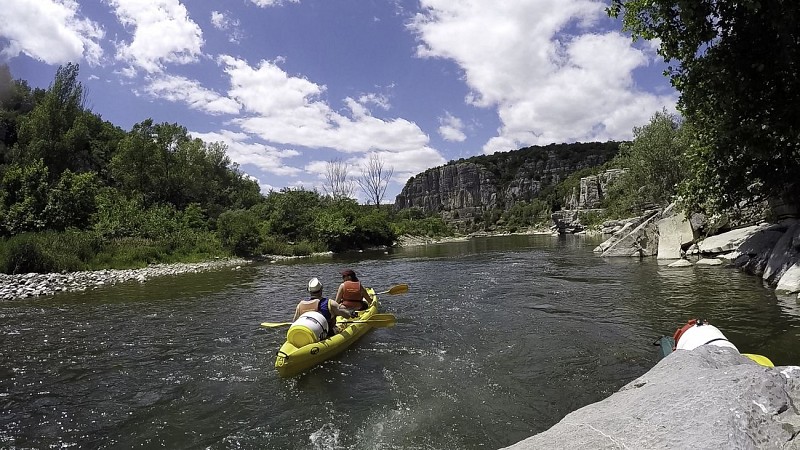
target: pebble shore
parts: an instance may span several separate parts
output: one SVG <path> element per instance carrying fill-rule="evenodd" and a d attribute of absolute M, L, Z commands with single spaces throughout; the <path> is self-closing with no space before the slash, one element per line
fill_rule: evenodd
<path fill-rule="evenodd" d="M 139 269 L 123 270 L 113 269 L 94 271 L 59 273 L 32 273 L 11 275 L 5 274 L 0 274 L 0 300 L 9 300 L 52 295 L 59 292 L 79 291 L 131 281 L 143 283 L 152 278 L 166 276 L 217 270 L 224 267 L 232 266 L 237 267 L 249 262 L 243 259 L 233 258 L 197 263 L 158 264 Z"/>

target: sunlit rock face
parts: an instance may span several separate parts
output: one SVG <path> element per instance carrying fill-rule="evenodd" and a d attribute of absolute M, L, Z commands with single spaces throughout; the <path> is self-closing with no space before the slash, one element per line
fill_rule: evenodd
<path fill-rule="evenodd" d="M 621 448 L 652 449 L 658 448 L 671 449 L 689 448 L 706 449 L 800 449 L 800 418 L 796 405 L 800 404 L 800 367 L 793 366 L 769 368 L 761 366 L 731 348 L 704 345 L 693 350 L 679 350 L 667 356 L 648 372 L 605 399 L 572 412 L 551 428 L 507 448 L 512 449 L 617 449 Z"/>
<path fill-rule="evenodd" d="M 411 178 L 395 200 L 395 209 L 418 208 L 427 213 L 438 213 L 446 220 L 454 222 L 471 220 L 495 209 L 508 209 L 521 202 L 528 202 L 536 198 L 545 187 L 559 183 L 575 171 L 602 164 L 610 154 L 588 154 L 584 157 L 576 158 L 556 149 L 528 152 L 526 158 L 512 152 L 505 156 L 492 155 L 490 162 L 478 163 L 467 161 L 461 161 L 430 169 Z M 564 202 L 579 208 L 591 208 L 598 204 L 609 183 L 621 171 L 611 171 L 582 180 L 580 186 Z"/>
<path fill-rule="evenodd" d="M 441 213 L 445 220 L 472 217 L 482 214 L 486 210 L 490 210 L 496 206 L 497 198 L 497 181 L 495 176 L 485 168 L 472 163 L 458 163 L 435 168 L 418 175 L 408 182 L 402 191 L 396 198 L 395 207 L 399 209 L 412 208 L 419 208 L 428 213 L 432 212 Z"/>

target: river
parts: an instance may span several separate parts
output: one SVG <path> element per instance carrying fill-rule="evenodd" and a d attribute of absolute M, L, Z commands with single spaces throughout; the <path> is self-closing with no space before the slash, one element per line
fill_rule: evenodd
<path fill-rule="evenodd" d="M 742 351 L 767 355 L 778 365 L 800 364 L 800 308 L 795 297 L 778 297 L 757 278 L 726 267 L 669 268 L 655 259 L 602 259 L 590 251 L 601 241 L 589 237 L 532 235 L 480 238 L 459 242 L 246 266 L 239 269 L 169 277 L 47 297 L 0 302 L 0 447 L 6 448 L 417 449 L 497 449 L 549 428 L 571 411 L 604 398 L 650 369 L 659 359 L 653 342 L 694 317 L 704 317 L 719 327 Z M 343 354 L 294 379 L 278 378 L 273 359 L 285 336 L 285 329 L 259 328 L 260 321 L 288 321 L 310 277 L 320 277 L 328 294 L 334 294 L 342 268 L 353 268 L 364 282 L 380 291 L 402 282 L 410 285 L 409 294 L 381 297 L 382 310 L 398 316 L 396 327 L 375 329 Z"/>

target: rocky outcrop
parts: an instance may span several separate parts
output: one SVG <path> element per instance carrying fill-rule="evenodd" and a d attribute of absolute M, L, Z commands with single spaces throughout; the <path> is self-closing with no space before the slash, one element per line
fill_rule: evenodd
<path fill-rule="evenodd" d="M 497 203 L 498 191 L 498 183 L 496 178 L 493 174 L 483 167 L 473 163 L 457 163 L 431 169 L 410 179 L 395 200 L 395 208 L 401 209 L 410 208 L 419 208 L 428 213 L 432 212 L 441 213 L 445 220 L 452 221 L 479 216 L 485 211 L 494 208 Z"/>
<path fill-rule="evenodd" d="M 733 230 L 702 240 L 686 252 L 691 255 L 696 254 L 707 259 L 718 259 L 731 264 L 752 275 L 761 276 L 766 283 L 785 293 L 795 293 L 800 292 L 800 234 L 800 223 L 798 219 L 790 218 L 774 224 L 761 224 Z"/>
<path fill-rule="evenodd" d="M 621 229 L 613 234 L 609 239 L 597 246 L 594 250 L 595 253 L 601 253 L 602 256 L 652 256 L 657 254 L 659 241 L 657 223 L 663 216 L 663 212 L 658 210 L 651 210 L 635 220 L 627 222 Z"/>
<path fill-rule="evenodd" d="M 669 214 L 662 214 L 663 218 L 657 222 L 658 233 L 659 239 L 658 240 L 657 259 L 680 259 L 682 256 L 682 249 L 686 246 L 691 244 L 697 237 L 697 232 L 690 221 L 682 214 L 673 213 Z M 667 208 L 672 212 L 675 208 L 674 204 Z"/>
<path fill-rule="evenodd" d="M 800 220 L 793 218 L 784 219 L 777 223 L 770 224 L 766 223 L 741 227 L 710 236 L 698 237 L 700 228 L 705 226 L 705 221 L 695 215 L 688 217 L 676 211 L 673 204 L 662 211 L 655 210 L 620 227 L 605 241 L 596 247 L 593 251 L 605 257 L 618 256 L 656 256 L 660 259 L 680 259 L 680 263 L 670 264 L 670 267 L 684 267 L 692 265 L 731 265 L 753 275 L 761 276 L 766 283 L 779 291 L 792 294 L 800 292 Z"/>
<path fill-rule="evenodd" d="M 683 449 L 800 449 L 800 411 L 800 367 L 794 366 L 769 368 L 761 366 L 731 348 L 704 345 L 693 350 L 679 350 L 667 356 L 648 372 L 605 399 L 572 412 L 551 428 L 507 448 L 516 450 L 531 449 Z"/>
<path fill-rule="evenodd" d="M 537 197 L 544 188 L 557 184 L 576 171 L 602 164 L 614 156 L 618 149 L 618 143 L 582 143 L 551 145 L 544 147 L 531 147 L 510 152 L 483 156 L 462 160 L 428 170 L 409 179 L 394 203 L 396 209 L 419 208 L 424 212 L 440 214 L 446 221 L 457 224 L 474 222 L 486 212 L 496 209 L 508 209 L 521 202 L 527 202 Z M 600 176 L 592 186 L 587 185 L 574 195 L 576 202 L 589 202 L 604 189 L 604 177 Z"/>
<path fill-rule="evenodd" d="M 553 223 L 551 229 L 560 234 L 572 234 L 582 232 L 585 228 L 581 218 L 591 214 L 602 215 L 604 210 L 599 208 L 606 197 L 609 186 L 627 170 L 625 169 L 610 169 L 599 174 L 581 178 L 579 186 L 566 198 L 564 209 L 552 213 L 551 219 Z"/>
<path fill-rule="evenodd" d="M 599 174 L 581 178 L 577 192 L 574 191 L 566 200 L 564 209 L 571 210 L 582 210 L 599 208 L 602 201 L 606 196 L 610 185 L 618 178 L 628 170 L 624 169 L 609 169 Z"/>

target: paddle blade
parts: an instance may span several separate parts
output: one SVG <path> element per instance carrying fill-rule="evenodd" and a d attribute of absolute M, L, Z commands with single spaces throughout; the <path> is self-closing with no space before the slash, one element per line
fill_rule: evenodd
<path fill-rule="evenodd" d="M 375 327 L 393 327 L 396 323 L 396 317 L 391 314 L 375 314 L 368 319 L 359 320 L 359 319 L 338 322 L 341 323 L 351 324 L 354 323 L 368 323 Z"/>
<path fill-rule="evenodd" d="M 367 321 L 370 325 L 377 328 L 392 327 L 396 324 L 396 320 L 392 319 L 393 320 L 377 320 L 375 321 L 371 320 Z"/>
<path fill-rule="evenodd" d="M 765 367 L 775 367 L 771 360 L 767 357 L 762 355 L 754 354 L 749 354 L 745 353 L 741 355 L 749 358 L 758 364 Z"/>
<path fill-rule="evenodd" d="M 408 284 L 401 284 L 394 286 L 387 291 L 379 292 L 378 295 L 386 294 L 393 295 L 401 294 L 406 293 L 408 292 L 409 288 Z"/>
<path fill-rule="evenodd" d="M 264 322 L 259 325 L 263 326 L 261 327 L 274 328 L 293 325 L 291 324 L 294 322 L 283 322 L 279 323 L 271 322 Z"/>

